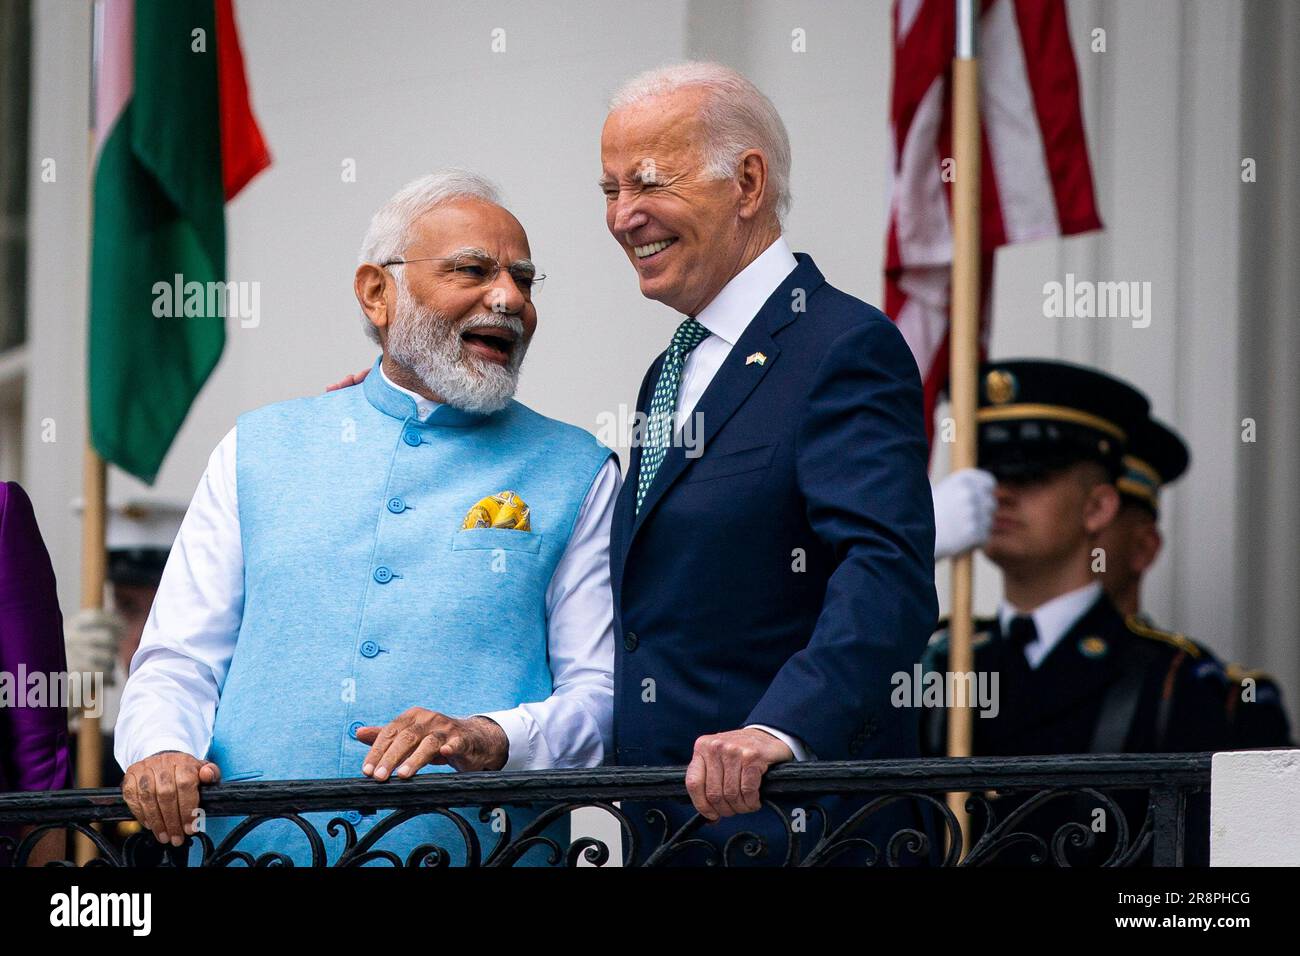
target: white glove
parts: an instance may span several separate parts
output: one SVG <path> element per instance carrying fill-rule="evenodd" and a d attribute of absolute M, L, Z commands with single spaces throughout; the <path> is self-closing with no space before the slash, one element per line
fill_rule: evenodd
<path fill-rule="evenodd" d="M 997 480 L 988 472 L 977 469 L 962 469 L 950 474 L 932 487 L 936 527 L 935 560 L 942 560 L 962 554 L 983 544 L 988 537 L 996 505 L 994 490 Z"/>
<path fill-rule="evenodd" d="M 68 672 L 93 673 L 103 673 L 105 685 L 112 683 L 115 661 L 125 624 L 119 614 L 98 609 L 83 609 L 68 622 L 65 631 Z"/>

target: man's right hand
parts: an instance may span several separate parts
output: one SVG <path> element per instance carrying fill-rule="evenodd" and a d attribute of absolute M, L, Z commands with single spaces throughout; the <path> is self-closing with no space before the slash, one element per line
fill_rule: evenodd
<path fill-rule="evenodd" d="M 199 786 L 217 783 L 220 779 L 220 770 L 216 764 L 178 751 L 163 751 L 135 763 L 127 769 L 122 785 L 123 796 L 136 820 L 153 833 L 159 842 L 180 846 L 184 841 L 184 835 L 196 833 L 195 812 L 199 805 Z"/>
<path fill-rule="evenodd" d="M 370 372 L 370 367 L 354 374 L 349 375 L 337 383 L 327 386 L 326 390 L 327 392 L 353 386 L 362 383 Z"/>
<path fill-rule="evenodd" d="M 995 495 L 996 479 L 989 472 L 978 469 L 961 469 L 950 474 L 932 487 L 936 528 L 935 561 L 954 557 L 983 545 L 988 538 L 997 504 Z"/>

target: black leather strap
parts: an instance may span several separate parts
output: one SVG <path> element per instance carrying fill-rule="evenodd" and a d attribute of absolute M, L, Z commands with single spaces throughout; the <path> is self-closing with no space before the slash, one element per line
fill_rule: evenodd
<path fill-rule="evenodd" d="M 1112 683 L 1104 696 L 1088 752 L 1097 753 L 1122 753 L 1136 714 L 1144 685 L 1147 656 L 1139 649 L 1141 645 L 1133 644 L 1125 654 L 1119 679 Z"/>

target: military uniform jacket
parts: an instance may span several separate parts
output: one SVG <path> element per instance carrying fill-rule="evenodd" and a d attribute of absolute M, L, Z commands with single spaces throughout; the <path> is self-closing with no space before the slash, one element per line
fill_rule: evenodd
<path fill-rule="evenodd" d="M 1197 752 L 1227 749 L 1232 740 L 1223 705 L 1226 680 L 1222 667 L 1188 639 L 1146 626 L 1136 618 L 1125 620 L 1104 594 L 1073 625 L 1036 669 L 1030 668 L 1023 652 L 1002 635 L 997 619 L 977 622 L 974 652 L 976 676 L 984 673 L 991 689 L 993 675 L 997 674 L 996 716 L 974 715 L 973 752 L 979 756 L 999 756 L 1123 752 Z M 928 706 L 922 710 L 923 748 L 931 755 L 944 754 L 946 710 Z M 948 635 L 945 627 L 932 638 L 924 659 L 924 671 L 947 672 Z"/>

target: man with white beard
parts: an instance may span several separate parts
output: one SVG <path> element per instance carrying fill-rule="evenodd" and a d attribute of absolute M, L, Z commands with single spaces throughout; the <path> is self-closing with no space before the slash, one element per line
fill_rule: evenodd
<path fill-rule="evenodd" d="M 609 525 L 620 479 L 612 454 L 584 431 L 541 416 L 511 399 L 537 319 L 533 299 L 540 284 L 523 229 L 481 177 L 455 169 L 421 178 L 402 189 L 373 217 L 353 283 L 367 333 L 384 351 L 362 385 L 269 406 L 244 414 L 213 453 L 178 534 L 122 698 L 114 753 L 126 772 L 122 791 L 135 816 L 163 842 L 179 845 L 194 831 L 200 786 L 223 780 L 328 778 L 367 775 L 378 783 L 423 772 L 593 766 L 610 746 L 612 693 L 612 607 L 608 576 Z M 467 843 L 448 820 L 426 815 L 368 837 L 378 818 L 350 811 L 344 831 L 331 838 L 325 826 L 336 813 L 308 814 L 325 843 L 327 859 L 313 859 L 306 836 L 287 820 L 262 823 L 233 846 L 247 863 L 272 850 L 302 864 L 352 860 L 370 851 L 388 851 L 387 862 L 418 863 L 431 843 L 463 862 Z M 203 829 L 217 843 L 238 821 L 213 819 Z M 467 813 L 486 849 L 500 837 Z M 511 810 L 514 832 L 533 817 Z"/>

